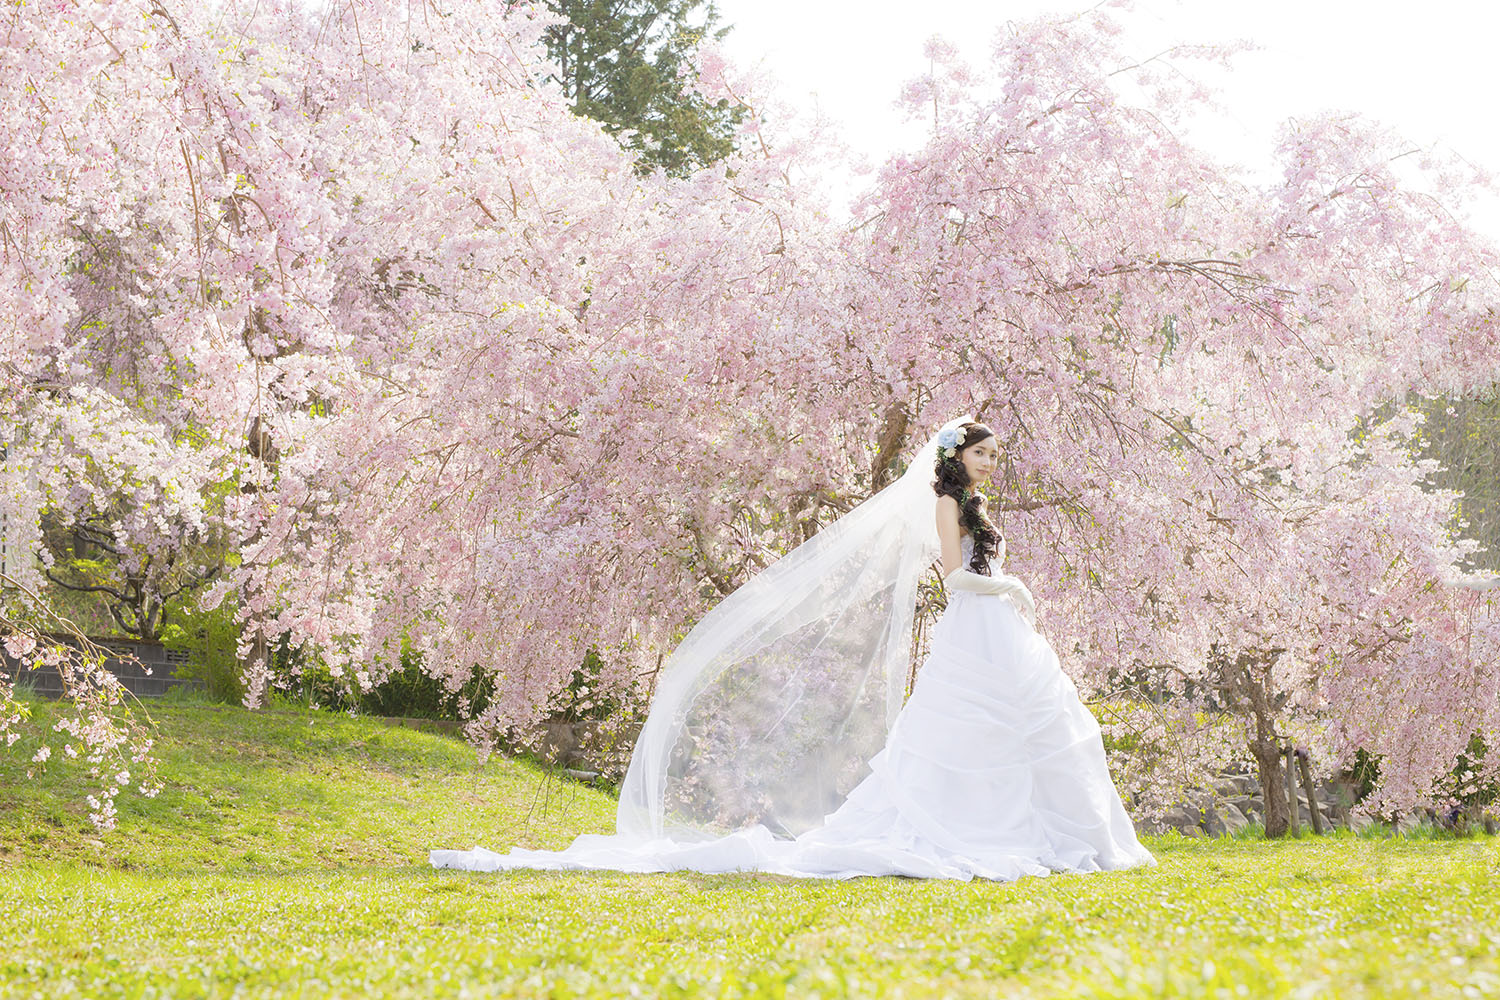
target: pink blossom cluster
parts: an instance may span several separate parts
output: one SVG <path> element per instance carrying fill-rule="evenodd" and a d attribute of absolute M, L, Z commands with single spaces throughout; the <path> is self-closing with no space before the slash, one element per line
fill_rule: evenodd
<path fill-rule="evenodd" d="M 1174 64 L 1127 65 L 1107 11 L 1009 25 L 978 69 L 932 45 L 933 72 L 902 91 L 912 113 L 934 123 L 927 144 L 882 166 L 849 226 L 831 219 L 814 179 L 831 147 L 819 133 L 772 128 L 754 90 L 711 48 L 696 86 L 749 103 L 739 153 L 684 180 L 637 175 L 628 155 L 545 81 L 544 13 L 469 0 L 332 6 L 268 0 L 251 8 L 107 0 L 26 6 L 1 54 L 0 415 L 11 428 L 0 483 L 10 551 L 34 548 L 41 512 L 112 512 L 115 537 L 148 554 L 228 539 L 237 556 L 205 606 L 236 594 L 252 706 L 267 694 L 270 644 L 284 640 L 359 689 L 381 682 L 406 642 L 451 690 L 484 677 L 492 694 L 468 731 L 480 744 L 537 722 L 592 646 L 604 655 L 603 688 L 642 700 L 663 657 L 714 601 L 900 472 L 900 457 L 950 415 L 973 410 L 996 430 L 1006 455 L 996 503 L 1014 571 L 1037 595 L 1042 624 L 1085 693 L 1117 699 L 1148 676 L 1171 696 L 1113 720 L 1165 756 L 1116 763 L 1153 809 L 1236 752 L 1216 713 L 1248 720 L 1262 698 L 1280 737 L 1308 742 L 1324 774 L 1364 748 L 1385 758 L 1378 810 L 1428 800 L 1473 732 L 1500 744 L 1500 628 L 1488 593 L 1454 586 L 1476 546 L 1457 539 L 1454 502 L 1406 447 L 1419 428 L 1409 397 L 1480 391 L 1500 370 L 1494 250 L 1446 209 L 1482 178 L 1425 153 L 1417 183 L 1397 177 L 1400 140 L 1349 116 L 1289 123 L 1279 141 L 1281 181 L 1257 188 L 1177 137 L 1175 116 L 1203 96 Z M 83 721 L 73 739 L 124 752 Z M 35 589 L 37 566 L 8 570 Z M 1499 753 L 1479 778 L 1500 778 Z M 109 793 L 92 810 L 109 823 Z"/>
<path fill-rule="evenodd" d="M 147 724 L 142 723 L 118 679 L 104 667 L 105 651 L 75 633 L 69 643 L 35 630 L 31 622 L 50 619 L 66 629 L 68 624 L 37 606 L 36 595 L 20 587 L 21 596 L 0 620 L 0 644 L 19 670 L 34 668 L 54 670 L 62 681 L 66 711 L 52 724 L 51 731 L 65 735 L 61 747 L 65 759 L 81 761 L 96 789 L 86 796 L 91 822 L 102 831 L 114 828 L 116 821 L 115 797 L 132 783 L 131 766 L 138 768 L 137 792 L 153 798 L 162 788 L 151 752 L 155 741 Z M 20 743 L 31 764 L 45 769 L 53 754 L 46 733 L 21 725 L 31 717 L 31 706 L 15 697 L 13 675 L 0 672 L 0 731 L 8 748 Z M 27 776 L 32 777 L 38 768 L 28 768 Z"/>

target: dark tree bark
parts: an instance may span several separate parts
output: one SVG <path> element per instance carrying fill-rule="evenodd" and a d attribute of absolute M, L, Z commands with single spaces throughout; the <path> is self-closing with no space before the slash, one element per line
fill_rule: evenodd
<path fill-rule="evenodd" d="M 1315 834 L 1320 835 L 1324 834 L 1324 825 L 1316 798 L 1314 782 L 1312 778 L 1308 753 L 1305 749 L 1299 747 L 1296 751 L 1298 766 L 1308 803 L 1312 826 Z"/>
<path fill-rule="evenodd" d="M 1267 838 L 1279 838 L 1287 835 L 1291 822 L 1291 804 L 1287 794 L 1287 771 L 1283 762 L 1283 740 L 1275 729 L 1276 714 L 1285 698 L 1272 692 L 1269 670 L 1284 650 L 1278 648 L 1237 652 L 1232 654 L 1215 646 L 1210 655 L 1215 660 L 1223 678 L 1223 689 L 1232 706 L 1251 720 L 1254 726 L 1254 735 L 1249 742 L 1249 749 L 1257 764 L 1257 775 L 1262 790 Z"/>
<path fill-rule="evenodd" d="M 49 569 L 43 571 L 47 579 L 58 587 L 75 592 L 101 594 L 107 601 L 106 609 L 123 632 L 146 641 L 158 641 L 168 621 L 167 608 L 170 601 L 204 585 L 216 577 L 223 568 L 222 562 L 187 569 L 178 564 L 178 551 L 142 555 L 136 551 L 121 551 L 101 516 L 76 523 L 69 529 L 72 539 L 66 550 L 58 553 L 66 558 L 58 567 L 69 575 Z M 118 576 L 105 582 L 80 570 L 76 555 L 91 548 L 107 554 L 118 568 Z"/>

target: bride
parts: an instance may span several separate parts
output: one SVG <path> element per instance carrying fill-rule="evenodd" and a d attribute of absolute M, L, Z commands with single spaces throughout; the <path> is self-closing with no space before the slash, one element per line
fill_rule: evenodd
<path fill-rule="evenodd" d="M 432 850 L 434 867 L 491 871 L 518 868 L 779 873 L 799 877 L 844 878 L 863 875 L 1002 880 L 1157 864 L 1139 842 L 1107 767 L 1099 726 L 1034 622 L 1033 597 L 1017 577 L 998 573 L 1006 546 L 973 485 L 992 476 L 999 454 L 993 431 L 965 416 L 947 423 L 919 450 L 900 478 L 775 562 L 719 603 L 690 632 L 666 662 L 622 785 L 615 835 L 581 835 L 564 851 Z M 938 557 L 947 603 L 907 698 L 917 586 Z"/>

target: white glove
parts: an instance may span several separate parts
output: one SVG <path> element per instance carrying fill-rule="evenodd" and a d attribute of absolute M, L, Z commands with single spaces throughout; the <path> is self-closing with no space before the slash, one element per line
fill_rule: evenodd
<path fill-rule="evenodd" d="M 1028 589 L 1017 577 L 1007 574 L 996 576 L 983 576 L 960 566 L 943 579 L 945 587 L 958 590 L 966 590 L 983 594 L 994 594 L 1011 600 L 1028 624 L 1035 625 L 1035 607 L 1034 600 Z"/>

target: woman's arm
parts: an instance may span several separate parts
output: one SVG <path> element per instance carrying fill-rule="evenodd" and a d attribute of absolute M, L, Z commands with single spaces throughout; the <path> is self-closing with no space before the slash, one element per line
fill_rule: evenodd
<path fill-rule="evenodd" d="M 961 565 L 962 559 L 959 519 L 959 506 L 956 499 L 951 496 L 945 495 L 937 497 L 936 508 L 937 527 L 941 545 L 942 574 L 945 578 Z"/>

